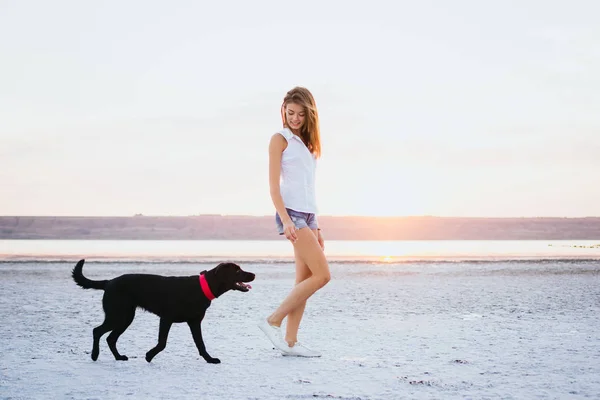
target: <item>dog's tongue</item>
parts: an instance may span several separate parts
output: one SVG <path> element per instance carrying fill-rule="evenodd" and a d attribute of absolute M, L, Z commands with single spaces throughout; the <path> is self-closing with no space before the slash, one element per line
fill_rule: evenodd
<path fill-rule="evenodd" d="M 251 285 L 243 283 L 244 282 L 238 282 L 237 284 L 240 286 L 245 287 L 243 288 L 251 289 L 252 287 Z"/>

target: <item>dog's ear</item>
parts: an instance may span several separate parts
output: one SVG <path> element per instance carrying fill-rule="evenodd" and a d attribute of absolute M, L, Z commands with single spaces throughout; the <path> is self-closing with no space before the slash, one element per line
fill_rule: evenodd
<path fill-rule="evenodd" d="M 232 265 L 234 266 L 236 265 L 228 262 L 221 262 L 214 268 L 215 272 L 220 273 L 222 273 L 222 271 L 230 271 Z"/>

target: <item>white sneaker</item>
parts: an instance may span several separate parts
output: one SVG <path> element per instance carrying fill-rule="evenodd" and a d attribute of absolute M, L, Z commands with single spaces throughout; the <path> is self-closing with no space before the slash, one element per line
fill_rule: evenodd
<path fill-rule="evenodd" d="M 280 327 L 273 326 L 268 323 L 266 319 L 263 319 L 257 326 L 261 329 L 276 348 L 283 352 L 289 347 L 283 340 L 281 331 Z"/>
<path fill-rule="evenodd" d="M 285 346 L 288 348 L 284 351 L 282 351 L 282 355 L 286 356 L 307 357 L 321 357 L 321 353 L 317 351 L 310 349 L 298 342 L 296 342 L 293 347 Z"/>

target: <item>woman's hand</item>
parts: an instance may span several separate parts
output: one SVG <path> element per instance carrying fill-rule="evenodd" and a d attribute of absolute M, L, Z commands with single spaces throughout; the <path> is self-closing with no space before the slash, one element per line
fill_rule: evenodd
<path fill-rule="evenodd" d="M 296 229 L 294 224 L 291 220 L 284 222 L 283 223 L 284 233 L 285 237 L 293 243 L 297 242 L 297 238 Z"/>
<path fill-rule="evenodd" d="M 318 242 L 322 249 L 323 251 L 324 249 L 324 238 L 320 229 L 318 229 L 317 232 L 317 236 Z"/>

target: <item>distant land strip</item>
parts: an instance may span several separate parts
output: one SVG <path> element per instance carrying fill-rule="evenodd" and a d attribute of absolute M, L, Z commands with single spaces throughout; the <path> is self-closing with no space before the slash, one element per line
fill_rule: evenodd
<path fill-rule="evenodd" d="M 0 216 L 0 239 L 52 239 L 129 240 L 269 240 L 278 239 L 273 216 L 238 216 L 216 215 L 180 216 L 149 216 L 138 215 L 129 217 Z M 474 218 L 419 216 L 411 217 L 385 217 L 319 216 L 319 223 L 325 238 L 331 240 L 600 240 L 600 217 L 574 218 Z"/>

